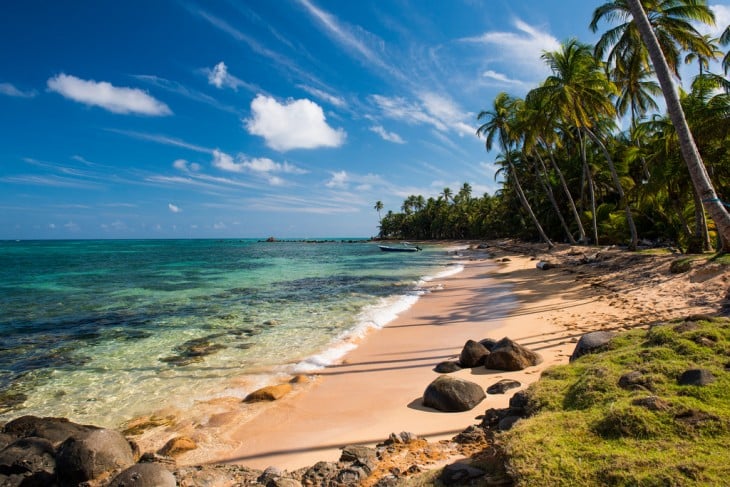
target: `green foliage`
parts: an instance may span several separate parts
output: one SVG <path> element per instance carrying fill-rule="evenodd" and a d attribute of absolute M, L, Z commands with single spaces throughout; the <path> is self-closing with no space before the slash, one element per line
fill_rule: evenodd
<path fill-rule="evenodd" d="M 583 356 L 571 364 L 546 369 L 540 380 L 528 389 L 531 417 L 517 423 L 514 428 L 500 437 L 507 458 L 508 468 L 518 485 L 723 485 L 730 474 L 730 465 L 724 452 L 730 439 L 730 374 L 725 370 L 730 358 L 730 319 L 698 316 L 627 333 L 613 339 L 608 351 Z M 705 368 L 715 375 L 716 381 L 706 386 L 680 386 L 677 381 L 682 372 L 692 368 Z M 639 372 L 642 376 L 641 387 L 619 387 L 619 378 L 630 372 Z"/>

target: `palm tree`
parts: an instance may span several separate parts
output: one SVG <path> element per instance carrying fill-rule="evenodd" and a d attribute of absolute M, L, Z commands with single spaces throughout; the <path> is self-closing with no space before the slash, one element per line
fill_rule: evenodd
<path fill-rule="evenodd" d="M 594 131 L 606 118 L 615 116 L 615 109 L 609 96 L 616 93 L 615 85 L 608 80 L 588 45 L 580 43 L 574 38 L 562 44 L 560 51 L 543 53 L 542 57 L 551 69 L 552 73 L 541 86 L 531 91 L 532 96 L 541 98 L 554 112 L 548 115 L 558 118 L 568 125 L 576 128 L 589 187 L 592 191 L 591 174 L 585 156 L 585 137 L 590 138 L 600 147 L 606 158 L 615 188 L 626 211 L 626 221 L 629 228 L 631 240 L 629 247 L 634 250 L 638 243 L 638 236 L 630 207 L 613 162 L 600 139 Z M 597 230 L 594 197 L 592 197 L 594 236 L 597 244 Z"/>
<path fill-rule="evenodd" d="M 699 71 L 699 77 L 709 70 L 710 61 L 718 60 L 723 54 L 723 52 L 719 50 L 718 39 L 713 38 L 706 34 L 702 36 L 704 41 L 701 51 L 696 51 L 692 50 L 685 56 L 684 60 L 687 65 L 697 61 Z"/>
<path fill-rule="evenodd" d="M 721 45 L 726 45 L 730 43 L 730 25 L 728 25 L 721 36 L 719 40 Z M 722 63 L 725 75 L 730 71 L 730 50 L 728 50 L 723 59 Z"/>
<path fill-rule="evenodd" d="M 477 130 L 477 136 L 485 135 L 485 146 L 488 151 L 492 149 L 495 137 L 498 136 L 503 155 L 514 181 L 515 189 L 522 205 L 532 221 L 544 242 L 551 248 L 554 246 L 538 220 L 528 201 L 520 184 L 517 172 L 511 156 L 511 147 L 515 140 L 513 132 L 515 111 L 520 101 L 512 98 L 506 93 L 500 92 L 493 102 L 493 107 L 491 111 L 481 111 L 478 116 L 478 120 L 486 120 Z"/>
<path fill-rule="evenodd" d="M 689 171 L 694 187 L 706 209 L 715 223 L 721 238 L 726 242 L 730 242 L 730 216 L 722 201 L 718 198 L 693 138 L 683 112 L 677 92 L 670 73 L 670 69 L 654 30 L 640 0 L 627 0 L 633 18 L 633 22 L 637 27 L 648 52 L 664 94 L 668 113 L 677 132 L 681 152 Z"/>
<path fill-rule="evenodd" d="M 714 24 L 714 16 L 704 0 L 640 0 L 648 8 L 647 17 L 650 24 L 657 32 L 656 37 L 663 53 L 669 70 L 679 77 L 678 72 L 681 50 L 686 50 L 706 54 L 708 50 L 705 41 L 692 24 L 692 21 Z M 643 34 L 632 19 L 632 9 L 630 0 L 612 0 L 595 9 L 590 25 L 592 31 L 596 33 L 600 20 L 620 21 L 620 24 L 604 32 L 595 47 L 596 58 L 603 59 L 605 55 L 608 66 L 612 67 L 623 60 L 624 62 L 633 57 L 637 56 L 648 62 L 648 54 L 641 44 Z"/>
<path fill-rule="evenodd" d="M 382 223 L 381 211 L 383 210 L 384 206 L 382 202 L 383 201 L 377 200 L 374 206 L 374 208 L 377 212 L 378 213 L 379 223 Z"/>
<path fill-rule="evenodd" d="M 452 200 L 453 194 L 452 190 L 448 187 L 445 187 L 442 192 L 441 195 L 446 202 L 448 203 L 451 198 Z"/>

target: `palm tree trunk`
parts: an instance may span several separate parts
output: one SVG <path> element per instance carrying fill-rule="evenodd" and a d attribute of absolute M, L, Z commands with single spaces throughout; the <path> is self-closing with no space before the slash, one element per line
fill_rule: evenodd
<path fill-rule="evenodd" d="M 564 176 L 553 155 L 552 151 L 544 140 L 540 139 L 540 142 L 547 151 L 553 167 L 560 180 L 563 191 L 568 199 L 569 205 L 577 224 L 579 232 L 579 243 L 586 243 L 586 234 L 577 208 Z"/>
<path fill-rule="evenodd" d="M 633 218 L 630 206 L 624 192 L 614 164 L 609 152 L 605 146 L 595 134 L 591 130 L 584 126 L 584 129 L 591 139 L 599 146 L 603 153 L 610 170 L 613 182 L 619 195 L 620 200 L 625 206 L 627 223 L 629 227 L 631 242 L 630 240 L 629 250 L 636 250 L 638 243 L 638 233 Z"/>
<path fill-rule="evenodd" d="M 705 214 L 703 206 L 699 196 L 693 187 L 694 210 L 695 214 L 695 228 L 694 237 L 696 240 L 699 253 L 712 250 L 712 246 Z"/>
<path fill-rule="evenodd" d="M 640 0 L 626 0 L 643 41 L 647 48 L 666 101 L 667 110 L 677 133 L 681 152 L 689 171 L 693 184 L 697 191 L 704 206 L 713 220 L 722 238 L 730 242 L 730 215 L 717 195 L 708 174 L 695 143 L 685 118 L 684 113 L 665 58 Z"/>
<path fill-rule="evenodd" d="M 553 248 L 554 246 L 539 222 L 526 197 L 520 184 L 514 165 L 508 157 L 508 163 L 514 179 L 514 184 L 520 200 L 524 208 L 528 213 L 542 239 L 548 246 L 548 248 Z"/>
<path fill-rule="evenodd" d="M 547 169 L 542 158 L 537 150 L 533 148 L 533 153 L 541 165 L 539 166 L 535 164 L 536 177 L 539 179 L 545 191 L 549 198 L 569 241 L 570 245 L 575 245 L 576 242 L 561 212 L 556 200 L 553 190 L 547 177 Z M 540 169 L 542 166 L 542 172 Z"/>
<path fill-rule="evenodd" d="M 578 131 L 579 143 L 582 161 L 584 169 L 584 173 L 588 189 L 590 199 L 592 216 L 592 225 L 594 240 L 594 245 L 599 245 L 598 237 L 597 218 L 596 209 L 595 188 L 593 182 L 593 178 L 587 161 L 585 141 L 579 129 Z"/>

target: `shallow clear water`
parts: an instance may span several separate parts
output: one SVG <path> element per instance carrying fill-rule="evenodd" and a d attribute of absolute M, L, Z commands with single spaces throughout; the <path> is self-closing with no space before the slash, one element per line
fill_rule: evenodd
<path fill-rule="evenodd" d="M 243 396 L 281 374 L 310 371 L 332 362 L 353 346 L 351 340 L 372 327 L 380 327 L 417 299 L 420 279 L 447 271 L 452 258 L 443 247 L 431 247 L 417 253 L 386 253 L 370 242 L 345 243 L 261 242 L 250 240 L 107 240 L 103 241 L 70 241 L 0 242 L 0 421 L 24 414 L 65 416 L 75 420 L 114 427 L 126 419 L 170 405 L 189 406 L 197 399 L 228 395 Z"/>

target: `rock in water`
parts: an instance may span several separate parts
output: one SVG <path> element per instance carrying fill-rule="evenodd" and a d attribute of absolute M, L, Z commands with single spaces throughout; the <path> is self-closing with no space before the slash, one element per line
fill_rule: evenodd
<path fill-rule="evenodd" d="M 197 448 L 196 442 L 190 438 L 185 436 L 179 436 L 169 440 L 158 452 L 159 455 L 174 457 Z"/>
<path fill-rule="evenodd" d="M 462 368 L 470 368 L 482 365 L 486 356 L 490 353 L 486 347 L 480 343 L 473 340 L 468 340 L 465 344 L 460 354 L 459 363 Z"/>
<path fill-rule="evenodd" d="M 292 389 L 291 384 L 285 383 L 283 384 L 275 385 L 262 388 L 253 392 L 246 397 L 243 402 L 249 403 L 267 401 L 274 401 L 279 399 L 289 393 Z"/>
<path fill-rule="evenodd" d="M 538 354 L 505 337 L 496 343 L 490 354 L 485 359 L 484 366 L 489 369 L 509 371 L 515 371 L 539 364 L 543 360 Z"/>
<path fill-rule="evenodd" d="M 77 485 L 105 474 L 124 469 L 134 464 L 134 459 L 132 449 L 126 439 L 118 432 L 106 429 L 99 429 L 88 433 L 81 437 L 72 437 L 66 440 L 59 448 L 56 459 L 56 470 L 60 485 Z"/>
<path fill-rule="evenodd" d="M 471 382 L 447 376 L 440 376 L 431 383 L 426 389 L 423 396 L 423 405 L 429 407 L 446 412 L 458 412 L 470 410 L 480 403 L 486 396 L 485 392 L 478 384 Z"/>
<path fill-rule="evenodd" d="M 156 463 L 139 463 L 125 470 L 115 477 L 109 485 L 109 487 L 176 487 L 177 483 L 174 475 L 161 465 Z"/>
<path fill-rule="evenodd" d="M 584 334 L 578 342 L 569 360 L 571 362 L 583 355 L 601 350 L 605 348 L 616 334 L 615 332 L 599 331 Z"/>

